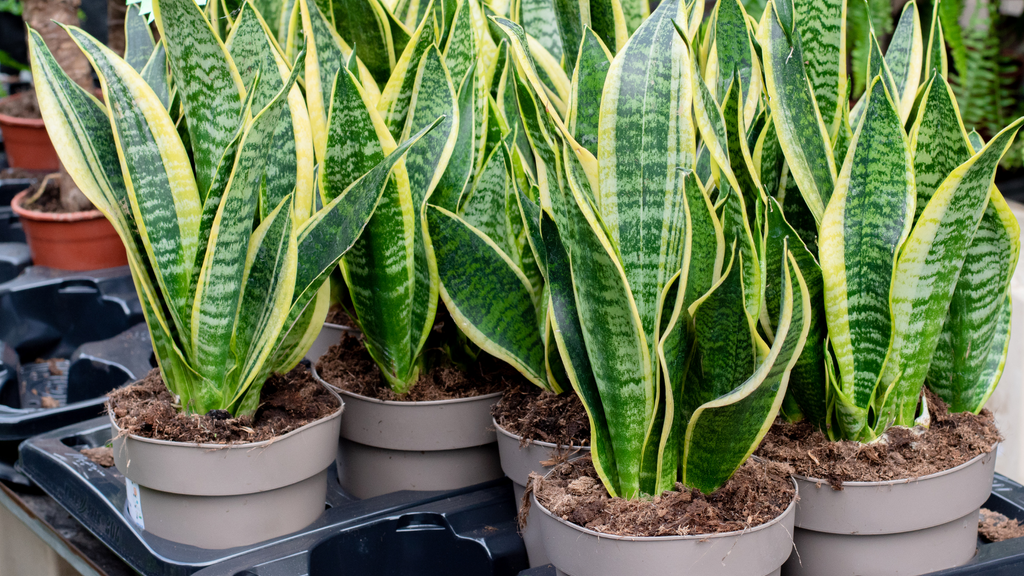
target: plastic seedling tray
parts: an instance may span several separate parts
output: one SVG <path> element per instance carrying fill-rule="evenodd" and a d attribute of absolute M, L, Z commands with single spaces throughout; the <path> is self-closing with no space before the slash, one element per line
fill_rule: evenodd
<path fill-rule="evenodd" d="M 984 541 L 979 537 L 977 554 L 968 564 L 959 567 L 931 573 L 925 576 L 1019 576 L 1024 573 L 1024 538 L 1018 538 L 995 543 Z M 992 493 L 983 507 L 1001 514 L 1024 523 L 1024 486 L 1004 476 L 997 473 L 993 481 Z M 555 576 L 555 569 L 550 565 L 520 572 L 518 576 Z"/>
<path fill-rule="evenodd" d="M 405 576 L 459 575 L 486 576 L 514 576 L 527 566 L 525 548 L 514 527 L 516 511 L 510 482 L 502 480 L 449 492 L 399 492 L 364 500 L 354 500 L 340 489 L 332 465 L 325 513 L 316 523 L 299 532 L 252 546 L 221 550 L 207 550 L 166 541 L 142 530 L 127 516 L 125 480 L 114 468 L 102 468 L 82 455 L 78 450 L 105 445 L 111 437 L 108 419 L 97 418 L 29 439 L 21 445 L 18 468 L 135 570 L 147 575 L 181 575 L 280 576 L 356 574 L 366 576 L 401 574 Z"/>
<path fill-rule="evenodd" d="M 6 282 L 14 278 L 31 263 L 31 255 L 19 220 L 10 207 L 10 202 L 14 195 L 28 187 L 33 181 L 29 179 L 0 179 L 0 283 Z"/>
<path fill-rule="evenodd" d="M 0 478 L 24 485 L 25 479 L 16 474 L 12 466 L 17 457 L 17 445 L 28 437 L 100 415 L 106 392 L 145 375 L 150 368 L 151 346 L 137 297 L 127 267 L 83 273 L 72 273 L 33 266 L 13 281 L 0 285 Z"/>

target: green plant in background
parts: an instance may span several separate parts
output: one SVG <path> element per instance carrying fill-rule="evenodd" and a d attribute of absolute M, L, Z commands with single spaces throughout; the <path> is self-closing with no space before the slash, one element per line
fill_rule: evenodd
<path fill-rule="evenodd" d="M 787 416 L 805 415 L 833 437 L 870 441 L 893 425 L 910 426 L 927 420 L 928 408 L 919 401 L 925 382 L 955 411 L 979 411 L 999 379 L 1006 353 L 1009 312 L 1008 285 L 1019 251 L 1019 229 L 993 182 L 996 168 L 1024 119 L 1015 121 L 983 147 L 970 142 L 948 79 L 940 18 L 931 18 L 928 32 L 922 30 L 914 1 L 906 5 L 884 59 L 874 40 L 865 66 L 871 79 L 866 94 L 851 113 L 856 120 L 850 126 L 844 109 L 838 131 L 829 129 L 825 113 L 809 95 L 809 70 L 822 66 L 820 54 L 803 46 L 805 33 L 844 25 L 838 9 L 830 13 L 810 8 L 810 0 L 774 0 L 761 23 L 760 42 L 765 59 L 765 78 L 779 143 L 799 195 L 786 192 L 780 203 L 804 203 L 817 224 L 799 232 L 806 245 L 817 245 L 824 293 L 813 304 L 816 316 L 823 312 L 828 326 L 805 350 L 823 350 L 825 380 L 792 378 Z M 833 93 L 842 93 L 841 84 L 826 86 Z"/>
<path fill-rule="evenodd" d="M 262 385 L 269 374 L 294 368 L 316 336 L 327 312 L 327 275 L 358 238 L 377 205 L 390 174 L 409 149 L 433 123 L 366 170 L 349 186 L 316 208 L 313 182 L 302 173 L 312 149 L 303 120 L 306 110 L 295 80 L 301 69 L 284 61 L 259 14 L 248 3 L 243 7 L 225 44 L 194 0 L 162 0 L 153 6 L 175 89 L 174 103 L 160 97 L 168 80 L 161 70 L 147 77 L 76 27 L 67 30 L 93 63 L 103 89 L 104 103 L 71 82 L 61 71 L 36 32 L 30 31 L 30 52 L 40 105 L 62 162 L 83 192 L 110 219 L 124 243 L 164 381 L 186 412 L 201 413 L 220 408 L 237 415 L 254 413 Z M 155 49 L 146 68 L 164 52 Z"/>

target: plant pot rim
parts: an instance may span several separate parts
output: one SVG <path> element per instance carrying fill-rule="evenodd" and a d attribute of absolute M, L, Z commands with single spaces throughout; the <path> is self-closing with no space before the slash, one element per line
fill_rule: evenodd
<path fill-rule="evenodd" d="M 356 400 L 384 405 L 395 406 L 418 406 L 449 405 L 461 403 L 473 402 L 498 397 L 504 393 L 503 391 L 463 398 L 423 401 L 405 401 L 383 400 L 366 396 L 352 392 L 336 386 L 328 382 L 320 377 L 314 365 L 311 369 L 311 371 L 315 379 L 337 394 L 344 396 L 350 397 Z"/>
<path fill-rule="evenodd" d="M 40 118 L 22 118 L 0 113 L 0 124 L 5 124 L 22 127 L 35 128 L 44 128 L 45 126 L 44 120 Z M 17 94 L 12 94 L 5 97 L 0 98 L 0 102 L 17 97 Z"/>
<path fill-rule="evenodd" d="M 755 533 L 769 528 L 779 523 L 790 515 L 795 513 L 796 506 L 799 499 L 799 487 L 794 477 L 789 477 L 794 487 L 794 495 L 792 500 L 785 510 L 773 519 L 761 525 L 748 529 L 709 534 L 691 534 L 687 535 L 642 537 L 632 536 L 615 535 L 597 532 L 578 525 L 556 516 L 538 501 L 534 492 L 530 494 L 531 503 L 549 517 L 558 522 L 582 533 L 602 539 L 631 542 L 653 542 L 707 540 L 740 536 L 746 534 Z M 555 470 L 553 469 L 544 476 L 544 480 Z"/>
<path fill-rule="evenodd" d="M 588 445 L 564 444 L 557 444 L 538 440 L 526 439 L 526 443 L 549 449 L 565 448 L 583 449 L 588 451 L 592 448 Z M 521 442 L 523 437 L 509 431 L 500 426 L 496 419 L 492 415 L 492 422 L 495 428 L 498 433 Z"/>
<path fill-rule="evenodd" d="M 52 222 L 74 222 L 98 219 L 104 217 L 103 213 L 96 209 L 65 213 L 52 213 L 42 212 L 25 208 L 21 204 L 32 188 L 27 188 L 15 195 L 11 202 L 11 209 L 20 217 L 35 221 Z"/>
<path fill-rule="evenodd" d="M 899 484 L 905 484 L 927 480 L 951 474 L 970 466 L 979 460 L 992 453 L 997 449 L 999 442 L 995 442 L 992 446 L 990 451 L 984 452 L 957 466 L 927 475 L 917 477 L 880 481 L 857 481 L 843 482 L 841 487 L 859 488 L 857 487 L 867 488 L 894 485 Z M 793 479 L 824 485 L 832 486 L 827 480 L 804 476 L 797 474 L 793 474 Z"/>
<path fill-rule="evenodd" d="M 345 403 L 335 391 L 329 386 L 324 387 L 332 394 L 339 403 L 339 408 L 329 415 L 321 418 L 282 435 L 266 440 L 256 442 L 212 443 L 181 442 L 149 438 L 128 433 L 126 437 L 135 441 L 158 445 L 199 448 L 206 450 L 248 450 L 266 447 L 309 429 L 323 425 L 333 420 L 340 418 L 345 408 Z M 118 426 L 109 401 L 105 405 L 108 416 L 114 429 L 121 435 L 122 431 Z"/>

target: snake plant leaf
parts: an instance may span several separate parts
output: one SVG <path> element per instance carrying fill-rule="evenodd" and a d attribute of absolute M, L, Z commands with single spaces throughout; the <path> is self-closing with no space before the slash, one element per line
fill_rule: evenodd
<path fill-rule="evenodd" d="M 917 198 L 915 221 L 918 219 L 937 188 L 954 169 L 975 154 L 963 126 L 956 99 L 947 81 L 943 77 L 933 73 L 929 81 L 922 89 L 922 96 L 918 106 L 918 113 L 910 133 L 910 143 L 913 156 Z"/>
<path fill-rule="evenodd" d="M 766 9 L 765 24 L 762 28 L 760 40 L 764 57 L 763 63 L 766 90 L 772 104 L 772 114 L 779 142 L 789 167 L 789 171 L 815 221 L 820 224 L 835 186 L 836 168 L 827 127 L 815 101 L 813 88 L 807 75 L 804 63 L 806 59 L 799 35 L 790 33 L 793 27 L 784 28 L 780 14 L 787 13 L 779 8 L 788 5 L 787 0 L 777 3 L 773 0 L 770 9 Z"/>
<path fill-rule="evenodd" d="M 401 53 L 401 49 L 396 49 L 396 41 L 400 39 L 394 37 L 392 26 L 392 21 L 387 12 L 387 8 L 378 0 L 333 0 L 333 12 L 335 28 L 339 36 L 351 45 L 357 45 L 360 59 L 367 67 L 378 85 L 385 85 Z M 407 42 L 410 35 L 407 31 L 400 31 L 399 36 L 404 33 Z"/>
<path fill-rule="evenodd" d="M 404 157 L 407 151 L 435 126 L 442 122 L 444 118 L 438 118 L 435 122 L 400 144 L 387 156 L 299 227 L 297 234 L 300 252 L 303 256 L 298 263 L 295 294 L 285 331 L 287 331 L 320 289 L 331 271 L 359 238 L 383 195 L 385 186 L 395 168 Z"/>
<path fill-rule="evenodd" d="M 622 491 L 617 470 L 615 451 L 608 419 L 598 384 L 589 357 L 576 299 L 573 278 L 569 256 L 553 220 L 545 211 L 542 215 L 541 228 L 549 268 L 548 281 L 550 300 L 549 306 L 555 326 L 554 337 L 568 377 L 573 388 L 579 397 L 587 413 L 591 431 L 591 456 L 599 476 L 612 495 L 621 495 Z"/>
<path fill-rule="evenodd" d="M 794 0 L 797 26 L 806 60 L 805 69 L 820 112 L 830 133 L 834 133 L 840 112 L 846 105 L 842 98 L 846 92 L 848 80 L 846 70 L 846 41 L 847 2 L 843 0 Z"/>
<path fill-rule="evenodd" d="M 722 186 L 722 176 L 733 189 L 738 190 L 742 189 L 737 177 L 732 168 L 732 163 L 729 153 L 729 144 L 726 123 L 723 111 L 706 85 L 700 74 L 696 62 L 691 60 L 691 76 L 695 85 L 693 97 L 694 115 L 702 141 L 702 145 L 708 153 L 709 160 L 708 165 L 717 185 Z M 700 162 L 698 158 L 698 175 L 700 172 Z M 681 36 L 683 31 L 676 26 Z"/>
<path fill-rule="evenodd" d="M 578 49 L 583 39 L 584 29 L 590 25 L 583 21 L 585 13 L 581 8 L 583 8 L 578 0 L 553 0 L 552 5 L 559 41 L 563 49 L 563 56 L 562 61 L 563 67 L 570 75 L 577 65 Z"/>
<path fill-rule="evenodd" d="M 188 155 L 161 103 L 152 90 L 132 67 L 78 28 L 66 28 L 72 38 L 89 58 L 100 79 L 107 105 L 128 198 L 150 265 L 154 269 L 161 291 L 168 296 L 171 317 L 178 333 L 187 333 L 190 303 L 186 302 L 197 245 L 197 237 L 201 206 L 199 192 L 193 179 Z"/>
<path fill-rule="evenodd" d="M 896 265 L 890 302 L 893 321 L 892 340 L 880 384 L 884 393 L 880 398 L 876 433 L 891 424 L 912 425 L 915 417 L 920 390 L 928 371 L 961 269 L 973 236 L 984 213 L 997 166 L 1012 142 L 1024 119 L 1020 118 L 1002 130 L 983 149 L 953 171 L 935 192 L 910 235 Z M 997 275 L 1005 270 L 990 270 Z"/>
<path fill-rule="evenodd" d="M 140 74 L 143 68 L 149 60 L 156 46 L 147 18 L 141 15 L 139 5 L 129 5 L 125 14 L 124 25 L 124 38 L 125 42 L 124 53 L 124 59 Z"/>
<path fill-rule="evenodd" d="M 704 77 L 709 89 L 718 102 L 724 107 L 726 91 L 734 81 L 735 74 L 739 76 L 742 88 L 740 98 L 743 105 L 745 118 L 752 118 L 760 97 L 761 81 L 761 73 L 748 25 L 746 12 L 739 0 L 720 0 L 716 5 L 709 31 L 712 40 L 707 62 L 704 68 Z"/>
<path fill-rule="evenodd" d="M 478 230 L 507 255 L 519 255 L 506 214 L 506 199 L 514 197 L 515 192 L 511 190 L 513 184 L 503 147 L 493 149 L 490 157 L 485 162 L 483 171 L 477 177 L 470 192 L 459 208 L 459 214 L 466 224 Z"/>
<path fill-rule="evenodd" d="M 336 76 L 332 96 L 325 153 L 321 165 L 320 187 L 324 203 L 332 202 L 353 183 L 384 158 L 385 151 L 393 148 L 395 144 L 380 117 L 373 108 L 368 96 L 350 70 L 342 69 Z M 395 169 L 399 176 L 396 180 L 407 182 L 408 178 L 403 165 Z M 398 186 L 396 182 L 388 186 Z"/>
<path fill-rule="evenodd" d="M 763 268 L 763 263 L 759 257 L 762 238 L 759 232 L 756 240 L 751 230 L 747 207 L 741 194 L 726 186 L 722 191 L 723 198 L 720 218 L 726 246 L 734 246 L 741 257 L 738 266 L 743 289 L 742 301 L 748 316 L 756 319 L 761 312 L 765 278 Z"/>
<path fill-rule="evenodd" d="M 545 366 L 545 348 L 534 305 L 534 290 L 523 273 L 503 249 L 483 232 L 455 214 L 442 208 L 428 205 L 426 211 L 430 240 L 428 245 L 438 263 L 441 296 L 461 330 L 486 352 L 509 363 L 532 382 L 545 389 L 549 388 Z"/>
<path fill-rule="evenodd" d="M 937 71 L 943 79 L 948 78 L 948 59 L 943 29 L 939 15 L 941 11 L 941 0 L 936 0 L 932 6 L 932 16 L 929 28 L 928 43 L 925 47 L 924 64 L 921 77 L 923 81 L 930 77 L 933 70 Z"/>
<path fill-rule="evenodd" d="M 299 223 L 308 217 L 313 206 L 314 155 L 309 117 L 301 90 L 294 84 L 287 96 L 287 113 L 283 115 L 275 130 L 266 165 L 266 182 L 259 194 L 259 215 L 262 220 L 281 203 L 282 199 L 294 193 L 294 210 Z M 250 3 L 245 3 L 225 44 L 244 82 L 249 86 L 257 70 L 261 70 L 259 94 L 255 95 L 253 106 L 257 110 L 264 108 L 290 77 L 299 72 L 292 70 L 279 54 L 268 25 Z"/>
<path fill-rule="evenodd" d="M 447 39 L 447 43 L 444 47 L 444 61 L 450 72 L 454 83 L 460 84 L 467 73 L 473 66 L 477 59 L 478 53 L 476 42 L 476 32 L 473 24 L 471 7 L 473 0 L 464 0 L 459 3 L 451 29 Z"/>
<path fill-rule="evenodd" d="M 1006 292 L 1017 261 L 1020 231 L 1016 219 L 997 190 L 993 188 L 989 202 L 966 255 L 927 377 L 927 385 L 949 404 L 949 409 L 954 412 L 979 412 L 991 394 L 1001 374 L 1008 344 L 1010 299 Z"/>
<path fill-rule="evenodd" d="M 272 38 L 276 40 L 279 36 L 281 26 L 281 22 L 286 12 L 289 18 L 294 7 L 294 0 L 249 0 L 252 5 L 265 21 L 267 23 L 269 32 Z"/>
<path fill-rule="evenodd" d="M 768 116 L 764 127 L 760 133 L 753 149 L 751 160 L 766 196 L 776 197 L 779 192 L 785 160 L 782 150 L 779 144 L 775 125 L 772 118 Z"/>
<path fill-rule="evenodd" d="M 754 451 L 774 421 L 784 399 L 790 372 L 800 355 L 807 339 L 810 321 L 806 313 L 810 306 L 808 291 L 796 261 L 788 250 L 784 250 L 785 264 L 782 268 L 783 299 L 775 342 L 766 357 L 752 374 L 739 385 L 696 409 L 689 421 L 684 440 L 682 468 L 682 482 L 687 486 L 697 488 L 709 494 L 724 483 Z M 701 314 L 700 307 L 709 306 L 716 290 L 697 308 L 697 315 Z M 730 430 L 724 435 L 721 430 Z"/>
<path fill-rule="evenodd" d="M 827 429 L 829 413 L 827 409 L 827 381 L 825 351 L 824 343 L 828 335 L 824 308 L 822 271 L 814 256 L 803 243 L 796 231 L 786 222 L 782 208 L 774 198 L 770 198 L 766 211 L 765 250 L 766 275 L 765 310 L 769 323 L 768 330 L 775 334 L 783 300 L 783 285 L 769 280 L 781 277 L 783 260 L 781 255 L 788 249 L 805 282 L 808 294 L 809 306 L 805 311 L 809 324 L 807 342 L 792 369 L 787 391 L 804 417 L 821 430 Z"/>
<path fill-rule="evenodd" d="M 606 473 L 618 475 L 619 496 L 634 498 L 639 494 L 641 457 L 649 422 L 654 411 L 655 379 L 645 330 L 625 273 L 609 238 L 591 210 L 590 205 L 580 190 L 570 185 L 565 209 L 568 234 L 562 234 L 570 260 L 578 313 L 595 383 L 600 395 L 614 453 L 616 469 Z"/>
<path fill-rule="evenodd" d="M 613 57 L 598 35 L 590 27 L 584 27 L 572 79 L 569 109 L 566 120 L 567 127 L 574 138 L 596 158 L 598 145 L 601 98 L 605 82 Z"/>
<path fill-rule="evenodd" d="M 557 13 L 554 0 L 514 0 L 513 5 L 513 19 L 520 24 L 527 34 L 537 39 L 541 46 L 557 60 L 561 61 L 565 53 L 578 46 L 578 42 L 563 47 L 563 40 L 559 30 Z"/>
<path fill-rule="evenodd" d="M 880 76 L 887 90 L 891 94 L 903 121 L 905 125 L 908 117 L 903 116 L 900 93 L 902 86 L 898 85 L 883 54 L 877 38 L 872 28 L 869 32 L 869 47 L 866 78 L 872 79 Z M 866 99 L 861 98 L 850 112 L 851 126 L 859 126 L 865 107 Z"/>
<path fill-rule="evenodd" d="M 224 290 L 223 286 L 237 286 L 241 284 L 245 271 L 247 244 L 256 215 L 260 188 L 264 178 L 268 151 L 274 140 L 274 133 L 282 116 L 287 112 L 287 91 L 283 91 L 274 101 L 255 116 L 245 129 L 231 173 L 212 225 L 202 267 L 195 283 L 195 299 L 191 316 L 191 330 L 192 354 L 197 370 L 205 377 L 214 382 L 223 382 L 232 362 L 230 355 L 230 342 L 234 329 L 241 292 L 233 290 Z M 203 413 L 223 403 L 227 399 L 222 397 L 196 407 Z"/>
<path fill-rule="evenodd" d="M 858 438 L 867 421 L 867 412 L 882 370 L 893 329 L 888 305 L 898 256 L 911 229 L 915 200 L 913 163 L 898 112 L 883 81 L 877 76 L 870 85 L 863 119 L 855 135 L 820 230 L 819 254 L 824 284 L 825 309 L 829 335 L 839 369 L 841 392 L 855 404 L 839 421 L 847 438 Z"/>
<path fill-rule="evenodd" d="M 757 202 L 766 200 L 758 172 L 755 168 L 749 144 L 747 131 L 744 127 L 749 123 L 753 129 L 755 121 L 748 121 L 743 109 L 742 94 L 742 79 L 735 73 L 734 78 L 724 97 L 723 115 L 728 143 L 729 159 L 733 173 L 740 187 L 739 191 L 744 197 L 748 210 L 747 215 L 752 220 L 753 210 Z"/>
<path fill-rule="evenodd" d="M 695 131 L 689 113 L 692 91 L 690 80 L 690 53 L 684 40 L 677 35 L 671 20 L 685 18 L 685 8 L 679 0 L 664 1 L 641 26 L 612 62 L 604 87 L 599 125 L 598 161 L 600 169 L 599 192 L 602 222 L 608 228 L 611 243 L 622 256 L 622 265 L 652 356 L 658 339 L 659 298 L 670 279 L 678 271 L 682 261 L 682 235 L 685 224 L 681 195 L 683 176 L 679 169 L 692 167 L 695 159 Z"/>
<path fill-rule="evenodd" d="M 195 166 L 196 182 L 204 201 L 223 150 L 235 135 L 241 113 L 245 90 L 237 70 L 224 45 L 201 10 L 193 0 L 156 0 L 153 5 L 155 18 L 171 64 L 172 74 L 184 108 Z"/>
<path fill-rule="evenodd" d="M 411 101 L 418 68 L 424 54 L 434 43 L 434 35 L 428 19 L 423 21 L 414 31 L 409 42 L 397 62 L 381 94 L 377 107 L 395 139 L 399 138 L 405 126 Z"/>
<path fill-rule="evenodd" d="M 913 0 L 905 4 L 885 54 L 885 62 L 891 72 L 899 94 L 899 107 L 901 119 L 906 123 L 916 98 L 921 78 L 920 72 L 924 59 L 924 49 L 920 16 L 915 0 Z"/>
<path fill-rule="evenodd" d="M 229 403 L 240 402 L 237 412 L 254 413 L 258 405 L 262 384 L 271 373 L 273 367 L 269 360 L 274 350 L 273 345 L 285 323 L 293 295 L 295 274 L 298 260 L 297 246 L 293 230 L 292 198 L 285 196 L 256 229 L 249 240 L 239 292 L 237 314 L 230 337 L 230 352 L 233 359 L 232 366 L 228 373 L 236 386 L 225 388 L 225 393 L 230 399 Z"/>
<path fill-rule="evenodd" d="M 458 92 L 458 130 L 454 146 L 446 167 L 432 194 L 427 200 L 430 203 L 450 211 L 456 211 L 460 203 L 460 199 L 469 186 L 473 174 L 476 121 L 465 121 L 474 117 L 475 101 L 474 73 L 470 72 L 464 76 Z"/>
<path fill-rule="evenodd" d="M 972 129 L 972 130 L 968 135 L 968 139 L 971 144 L 972 148 L 976 151 L 980 151 L 985 145 L 984 139 L 980 135 L 977 131 Z"/>
<path fill-rule="evenodd" d="M 631 36 L 637 30 L 651 13 L 650 5 L 648 0 L 621 0 L 621 4 L 627 30 Z M 685 5 L 681 7 L 685 10 Z"/>
<path fill-rule="evenodd" d="M 159 43 L 151 55 L 149 60 L 143 68 L 140 73 L 143 78 L 151 87 L 165 108 L 169 109 L 171 105 L 170 86 L 167 71 L 166 52 L 163 43 Z"/>

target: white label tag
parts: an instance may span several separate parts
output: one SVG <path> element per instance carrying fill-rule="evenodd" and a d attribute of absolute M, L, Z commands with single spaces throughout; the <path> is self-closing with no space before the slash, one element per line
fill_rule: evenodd
<path fill-rule="evenodd" d="M 141 529 L 145 529 L 140 496 L 140 490 L 138 484 L 125 477 L 127 494 L 127 505 L 129 514 L 134 521 Z"/>

